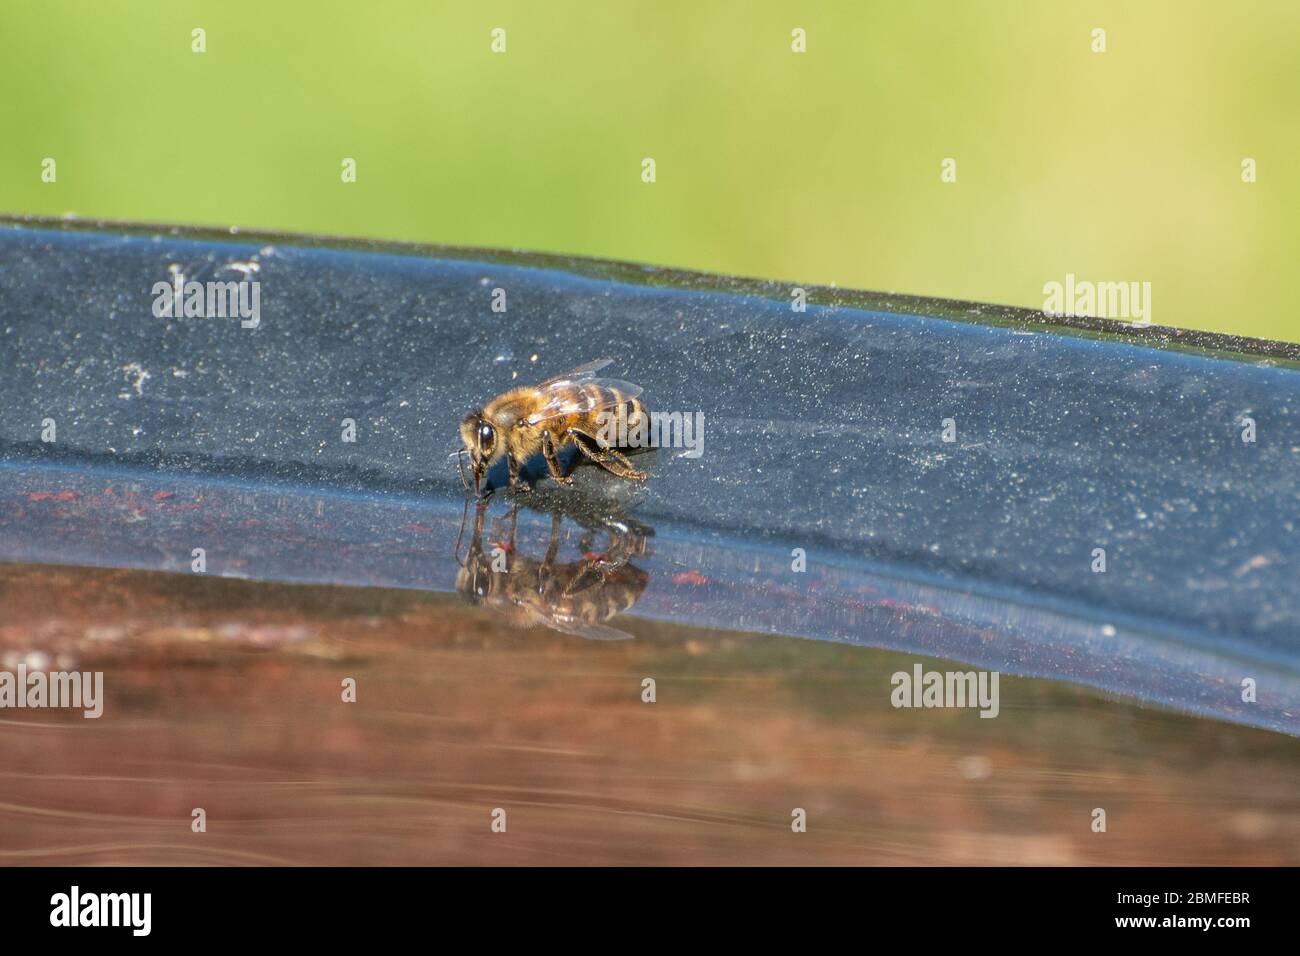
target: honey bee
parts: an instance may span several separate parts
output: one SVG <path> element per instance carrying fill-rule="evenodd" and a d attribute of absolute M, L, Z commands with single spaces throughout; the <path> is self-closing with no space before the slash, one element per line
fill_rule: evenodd
<path fill-rule="evenodd" d="M 502 613 L 518 626 L 541 626 L 593 640 L 622 640 L 632 636 L 605 623 L 611 617 L 632 607 L 646 588 L 649 574 L 631 563 L 632 558 L 650 554 L 646 539 L 654 530 L 629 520 L 605 519 L 598 530 L 590 525 L 578 545 L 582 558 L 572 561 L 558 561 L 562 515 L 553 510 L 549 546 L 541 560 L 518 553 L 516 542 L 518 504 L 510 511 L 508 538 L 495 546 L 495 554 L 484 550 L 485 502 L 480 501 L 466 558 L 461 560 L 457 541 L 457 591 L 469 602 Z M 596 530 L 608 535 L 608 542 L 602 554 L 593 553 Z"/>
<path fill-rule="evenodd" d="M 598 359 L 536 385 L 514 389 L 497 397 L 482 408 L 469 412 L 461 422 L 460 433 L 464 448 L 455 453 L 459 464 L 468 455 L 476 493 L 480 493 L 483 476 L 504 455 L 508 462 L 510 487 L 517 491 L 531 491 L 531 485 L 519 475 L 523 463 L 539 453 L 544 457 L 550 476 L 561 485 L 570 485 L 574 479 L 564 473 L 557 455 L 572 444 L 584 456 L 614 476 L 643 482 L 648 474 L 637 470 L 619 448 L 602 437 L 609 415 L 620 414 L 626 417 L 627 433 L 633 433 L 647 412 L 638 398 L 643 389 L 627 382 L 594 377 L 598 371 L 613 363 L 611 359 Z"/>

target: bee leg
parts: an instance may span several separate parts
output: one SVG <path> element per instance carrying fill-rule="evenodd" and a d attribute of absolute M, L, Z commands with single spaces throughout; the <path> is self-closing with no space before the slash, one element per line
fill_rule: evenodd
<path fill-rule="evenodd" d="M 591 436 L 571 428 L 568 433 L 583 454 L 601 467 L 618 477 L 639 481 L 647 480 L 647 473 L 635 470 L 627 458 L 612 448 L 601 448 Z"/>
<path fill-rule="evenodd" d="M 529 484 L 520 477 L 520 461 L 512 454 L 507 454 L 510 486 L 514 491 L 524 493 L 530 492 L 533 488 Z"/>
<path fill-rule="evenodd" d="M 542 446 L 543 454 L 551 476 L 557 483 L 565 486 L 571 485 L 573 481 L 572 477 L 565 476 L 559 464 L 554 440 L 549 430 L 544 430 L 542 434 Z"/>
<path fill-rule="evenodd" d="M 606 451 L 623 466 L 626 471 L 624 477 L 631 479 L 640 481 L 644 480 L 648 477 L 647 473 L 636 470 L 627 456 L 620 451 L 614 448 L 610 448 Z"/>
<path fill-rule="evenodd" d="M 597 442 L 588 435 L 575 429 L 570 429 L 567 433 L 567 437 L 573 441 L 581 453 L 590 460 L 605 469 L 615 473 L 608 463 L 609 459 L 605 449 L 601 448 Z"/>

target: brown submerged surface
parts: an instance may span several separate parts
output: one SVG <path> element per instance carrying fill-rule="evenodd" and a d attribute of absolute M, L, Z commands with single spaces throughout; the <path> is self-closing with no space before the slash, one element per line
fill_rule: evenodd
<path fill-rule="evenodd" d="M 43 655 L 53 669 L 103 670 L 106 704 L 99 721 L 64 710 L 0 710 L 0 864 L 1300 864 L 1299 743 L 1288 736 L 1152 709 L 1065 684 L 1002 675 L 1000 717 L 981 720 L 974 710 L 894 710 L 889 675 L 912 667 L 916 656 L 804 640 L 706 631 L 618 616 L 614 623 L 636 640 L 593 641 L 513 624 L 443 593 L 275 584 L 148 572 L 0 564 L 0 668 Z M 1108 833 L 1090 831 L 1092 808 L 1106 808 Z M 341 702 L 341 681 L 356 678 L 358 702 Z M 807 810 L 808 832 L 792 833 L 791 810 Z M 640 700 L 644 677 L 657 680 L 657 703 Z M 507 833 L 491 833 L 491 812 L 506 809 Z M 191 810 L 207 812 L 207 833 L 191 832 Z"/>

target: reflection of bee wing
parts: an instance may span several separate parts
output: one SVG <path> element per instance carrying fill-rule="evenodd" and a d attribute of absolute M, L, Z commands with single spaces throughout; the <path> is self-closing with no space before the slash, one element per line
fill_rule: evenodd
<path fill-rule="evenodd" d="M 563 416 L 587 414 L 615 408 L 640 395 L 643 391 L 641 387 L 625 381 L 610 379 L 585 378 L 580 381 L 563 377 L 541 385 L 546 397 L 542 404 L 530 413 L 526 420 L 531 425 L 536 425 L 548 420 Z"/>
<path fill-rule="evenodd" d="M 585 639 L 608 641 L 634 639 L 632 634 L 601 624 L 592 624 L 577 619 L 567 620 L 552 619 L 549 623 L 552 628 L 559 631 L 581 637 Z"/>
<path fill-rule="evenodd" d="M 551 607 L 540 607 L 529 601 L 521 606 L 530 623 L 590 640 L 603 640 L 608 641 L 634 639 L 631 634 L 600 623 L 589 623 L 569 610 L 561 611 Z"/>

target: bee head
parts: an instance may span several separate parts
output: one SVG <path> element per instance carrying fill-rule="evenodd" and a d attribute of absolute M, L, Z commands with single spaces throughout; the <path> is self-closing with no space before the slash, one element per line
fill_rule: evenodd
<path fill-rule="evenodd" d="M 470 458 L 471 469 L 475 477 L 475 486 L 477 491 L 488 468 L 504 449 L 504 444 L 499 438 L 497 429 L 491 420 L 487 419 L 481 410 L 475 410 L 466 415 L 460 426 L 460 433 L 466 451 Z"/>

